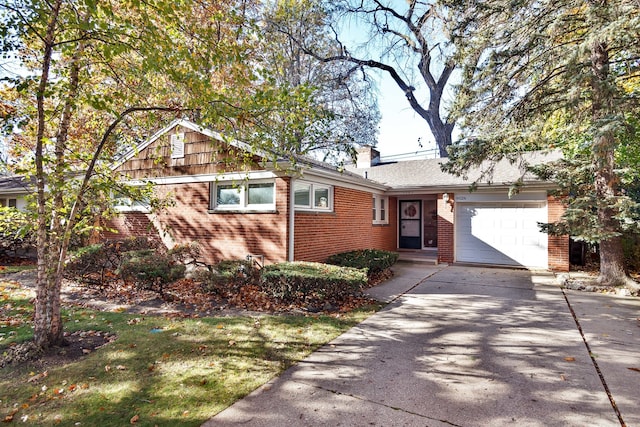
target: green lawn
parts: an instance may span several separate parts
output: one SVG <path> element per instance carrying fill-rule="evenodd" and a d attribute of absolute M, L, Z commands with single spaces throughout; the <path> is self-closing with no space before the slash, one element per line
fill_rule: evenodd
<path fill-rule="evenodd" d="M 140 426 L 198 426 L 206 420 L 306 356 L 314 350 L 372 314 L 378 307 L 371 307 L 351 313 L 332 316 L 275 316 L 200 318 L 190 319 L 143 316 L 83 309 L 67 309 L 64 313 L 66 331 L 98 331 L 116 334 L 118 339 L 70 364 L 48 367 L 47 376 L 35 381 L 34 377 L 45 370 L 37 362 L 0 368 L 0 418 L 18 424 L 32 425 L 91 426 L 121 426 L 134 424 Z M 11 344 L 23 341 L 31 336 L 32 293 L 21 289 L 15 284 L 0 280 L 0 352 L 4 352 Z"/>

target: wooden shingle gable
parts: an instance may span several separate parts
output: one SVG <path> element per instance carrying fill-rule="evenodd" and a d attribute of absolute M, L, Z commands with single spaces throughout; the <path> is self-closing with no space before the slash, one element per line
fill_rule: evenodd
<path fill-rule="evenodd" d="M 176 120 L 131 151 L 125 155 L 122 161 L 114 168 L 116 172 L 127 176 L 132 179 L 141 179 L 165 176 L 172 176 L 218 174 L 232 172 L 264 169 L 260 164 L 261 156 L 255 153 L 248 144 L 236 141 L 226 141 L 220 134 L 201 127 L 186 120 Z"/>

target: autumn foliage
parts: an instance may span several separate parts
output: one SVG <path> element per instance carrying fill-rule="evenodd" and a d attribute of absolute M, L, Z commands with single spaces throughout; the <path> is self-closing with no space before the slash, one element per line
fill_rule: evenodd
<path fill-rule="evenodd" d="M 227 260 L 214 265 L 207 265 L 198 261 L 199 253 L 197 245 L 185 245 L 168 250 L 156 242 L 140 238 L 109 241 L 82 249 L 68 262 L 65 274 L 68 279 L 78 282 L 90 292 L 106 296 L 112 300 L 135 301 L 158 298 L 171 303 L 189 307 L 192 312 L 208 312 L 215 308 L 233 307 L 258 311 L 347 311 L 372 301 L 362 295 L 363 290 L 377 280 L 388 278 L 389 267 L 397 258 L 397 253 L 367 250 L 336 258 L 366 267 L 358 268 L 307 262 L 288 262 L 269 265 L 262 268 L 247 260 Z"/>

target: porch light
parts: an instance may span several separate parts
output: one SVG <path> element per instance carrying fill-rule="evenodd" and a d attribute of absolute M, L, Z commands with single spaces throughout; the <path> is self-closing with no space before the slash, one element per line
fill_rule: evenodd
<path fill-rule="evenodd" d="M 448 203 L 449 201 L 449 197 L 448 193 L 444 193 L 442 196 L 442 199 L 444 203 Z"/>

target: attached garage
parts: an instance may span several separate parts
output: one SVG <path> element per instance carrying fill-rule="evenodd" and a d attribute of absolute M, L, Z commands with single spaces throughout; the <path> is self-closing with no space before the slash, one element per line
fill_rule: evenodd
<path fill-rule="evenodd" d="M 455 206 L 455 257 L 457 262 L 462 262 L 542 268 L 548 268 L 548 235 L 540 231 L 538 223 L 548 223 L 548 212 L 545 192 L 521 193 L 510 200 L 506 194 L 475 194 L 457 195 Z"/>

